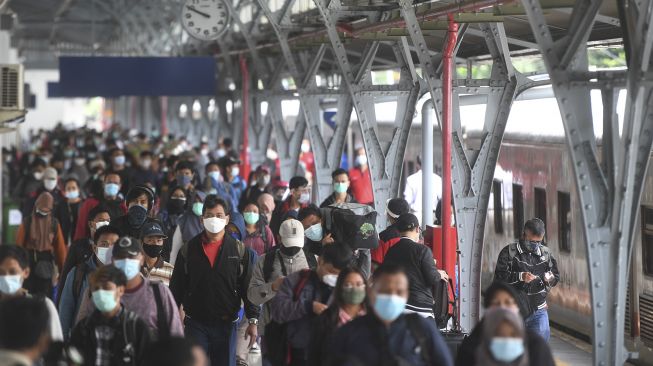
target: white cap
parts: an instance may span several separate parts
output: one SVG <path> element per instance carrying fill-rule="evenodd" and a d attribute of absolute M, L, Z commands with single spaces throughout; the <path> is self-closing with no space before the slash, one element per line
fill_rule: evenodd
<path fill-rule="evenodd" d="M 304 229 L 302 224 L 300 221 L 293 219 L 288 219 L 282 223 L 279 233 L 281 238 L 282 243 L 284 247 L 298 247 L 302 248 L 304 245 Z"/>

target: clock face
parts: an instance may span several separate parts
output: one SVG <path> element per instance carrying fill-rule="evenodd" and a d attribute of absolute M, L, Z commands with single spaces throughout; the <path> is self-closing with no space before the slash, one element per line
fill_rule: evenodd
<path fill-rule="evenodd" d="M 200 40 L 208 41 L 216 39 L 228 29 L 229 23 L 229 12 L 222 0 L 186 0 L 183 6 L 181 15 L 182 19 L 181 21 L 183 26 L 190 35 Z"/>

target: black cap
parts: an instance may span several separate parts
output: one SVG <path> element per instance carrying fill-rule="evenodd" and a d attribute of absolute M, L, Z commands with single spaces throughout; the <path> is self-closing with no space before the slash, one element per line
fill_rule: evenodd
<path fill-rule="evenodd" d="M 157 236 L 165 238 L 163 239 L 167 238 L 163 230 L 161 223 L 157 221 L 149 221 L 145 223 L 141 229 L 141 237 L 144 238 L 150 236 Z"/>
<path fill-rule="evenodd" d="M 415 228 L 419 227 L 419 222 L 416 216 L 410 213 L 406 213 L 398 217 L 395 226 L 399 232 L 406 232 L 414 230 Z"/>
<path fill-rule="evenodd" d="M 401 198 L 392 198 L 387 201 L 386 206 L 386 211 L 389 216 L 395 219 L 402 215 L 410 212 L 410 207 L 408 203 L 405 199 Z"/>
<path fill-rule="evenodd" d="M 117 243 L 113 247 L 112 252 L 112 256 L 120 258 L 125 257 L 135 256 L 142 252 L 142 246 L 140 240 L 130 237 L 125 236 L 119 239 Z"/>
<path fill-rule="evenodd" d="M 303 187 L 308 185 L 308 180 L 305 178 L 301 176 L 294 176 L 289 182 L 289 189 L 293 189 Z"/>

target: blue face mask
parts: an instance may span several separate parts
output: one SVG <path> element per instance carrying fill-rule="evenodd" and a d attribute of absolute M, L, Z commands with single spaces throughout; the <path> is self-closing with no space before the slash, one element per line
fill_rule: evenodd
<path fill-rule="evenodd" d="M 203 203 L 201 202 L 195 202 L 192 207 L 192 209 L 193 213 L 197 216 L 202 216 L 203 207 Z"/>
<path fill-rule="evenodd" d="M 348 184 L 346 183 L 334 183 L 334 191 L 337 193 L 342 193 L 346 192 L 348 188 Z"/>
<path fill-rule="evenodd" d="M 540 241 L 534 241 L 526 240 L 522 240 L 523 245 L 527 248 L 526 249 L 532 252 L 536 251 L 538 249 L 542 242 Z"/>
<path fill-rule="evenodd" d="M 22 287 L 23 280 L 21 275 L 5 275 L 0 277 L 0 292 L 7 295 L 12 295 L 19 291 Z"/>
<path fill-rule="evenodd" d="M 218 171 L 211 171 L 213 172 L 209 172 L 208 175 L 213 181 L 218 182 L 220 177 L 220 172 Z"/>
<path fill-rule="evenodd" d="M 323 232 L 322 225 L 318 223 L 318 224 L 313 225 L 307 229 L 306 228 L 305 235 L 309 240 L 316 242 L 321 241 L 323 237 Z"/>
<path fill-rule="evenodd" d="M 252 212 L 244 212 L 243 214 L 244 220 L 247 224 L 252 225 L 256 224 L 259 220 L 260 217 L 258 213 Z"/>
<path fill-rule="evenodd" d="M 128 222 L 132 227 L 137 228 L 143 225 L 147 217 L 147 209 L 140 205 L 136 204 L 129 207 L 127 216 Z"/>
<path fill-rule="evenodd" d="M 189 185 L 191 182 L 193 177 L 180 174 L 176 176 L 176 178 L 177 184 L 181 187 L 185 187 Z"/>
<path fill-rule="evenodd" d="M 120 185 L 113 183 L 106 183 L 104 187 L 104 191 L 106 196 L 115 196 L 119 193 L 120 187 Z"/>
<path fill-rule="evenodd" d="M 385 321 L 391 322 L 397 319 L 401 315 L 405 308 L 407 300 L 406 298 L 396 295 L 381 294 L 377 294 L 376 299 L 374 305 L 374 310 L 378 317 Z"/>
<path fill-rule="evenodd" d="M 521 356 L 524 352 L 524 345 L 523 340 L 519 338 L 499 337 L 493 337 L 490 343 L 490 351 L 495 360 L 502 362 L 508 363 L 512 362 Z"/>
<path fill-rule="evenodd" d="M 126 258 L 128 259 L 119 259 L 114 261 L 114 266 L 124 272 L 128 280 L 130 280 L 137 276 L 140 272 L 141 267 L 140 260 L 136 259 Z"/>
<path fill-rule="evenodd" d="M 119 155 L 121 156 L 115 156 L 114 159 L 114 163 L 117 165 L 124 165 L 126 160 L 124 155 Z"/>
<path fill-rule="evenodd" d="M 75 199 L 79 198 L 79 191 L 75 190 L 76 191 L 67 191 L 66 193 L 66 197 L 69 199 Z"/>
<path fill-rule="evenodd" d="M 118 304 L 115 298 L 115 291 L 109 290 L 104 290 L 100 289 L 92 292 L 92 299 L 95 306 L 100 312 L 105 313 L 110 312 L 116 308 Z"/>

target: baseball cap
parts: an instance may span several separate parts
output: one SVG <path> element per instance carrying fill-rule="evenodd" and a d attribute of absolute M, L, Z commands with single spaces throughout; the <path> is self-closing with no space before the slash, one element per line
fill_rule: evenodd
<path fill-rule="evenodd" d="M 118 257 L 135 256 L 142 252 L 142 246 L 140 240 L 130 237 L 126 236 L 119 239 L 117 243 L 113 246 L 112 253 L 112 257 Z"/>
<path fill-rule="evenodd" d="M 143 238 L 149 236 L 157 236 L 165 238 L 163 239 L 167 238 L 162 228 L 162 225 L 157 221 L 149 221 L 144 224 L 141 230 L 141 235 Z"/>
<path fill-rule="evenodd" d="M 44 170 L 43 179 L 57 179 L 58 175 L 57 170 L 51 167 L 49 167 Z"/>
<path fill-rule="evenodd" d="M 386 203 L 386 211 L 389 216 L 395 219 L 402 215 L 410 212 L 410 207 L 408 203 L 405 199 L 401 198 L 391 198 Z"/>
<path fill-rule="evenodd" d="M 395 225 L 398 231 L 403 232 L 411 231 L 418 227 L 419 227 L 419 222 L 416 216 L 410 213 L 406 213 L 399 216 Z"/>
<path fill-rule="evenodd" d="M 288 219 L 282 223 L 279 231 L 282 243 L 284 247 L 298 247 L 302 248 L 304 245 L 304 229 L 301 222 L 297 220 L 293 219 Z"/>

